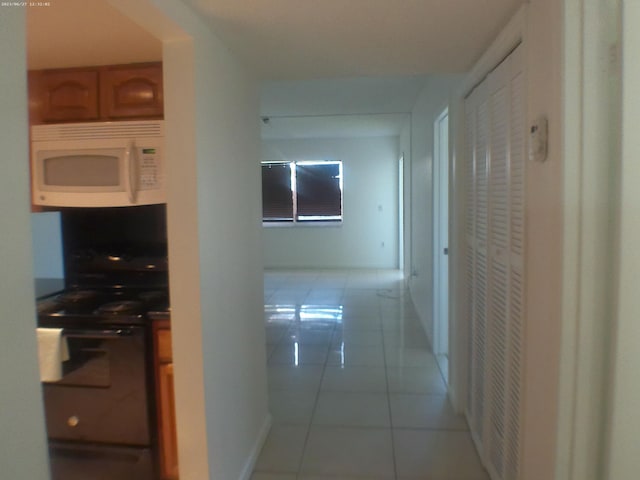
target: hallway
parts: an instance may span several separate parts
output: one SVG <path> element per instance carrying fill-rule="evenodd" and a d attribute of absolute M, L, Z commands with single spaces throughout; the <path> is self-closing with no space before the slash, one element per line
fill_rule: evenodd
<path fill-rule="evenodd" d="M 478 459 L 464 417 L 455 414 L 448 403 L 445 383 L 398 272 L 386 270 L 318 271 L 278 271 L 265 271 L 265 309 L 270 407 L 274 423 L 256 464 L 252 480 L 349 480 L 353 479 L 404 480 L 488 480 L 487 476 Z"/>

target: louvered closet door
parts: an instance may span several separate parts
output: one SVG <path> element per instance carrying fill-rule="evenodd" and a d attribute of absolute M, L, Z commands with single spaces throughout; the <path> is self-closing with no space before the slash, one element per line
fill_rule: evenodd
<path fill-rule="evenodd" d="M 520 467 L 522 403 L 522 374 L 524 367 L 523 337 L 524 333 L 524 271 L 525 219 L 525 80 L 523 65 L 523 47 L 519 47 L 511 56 L 511 66 L 509 79 L 510 87 L 510 115 L 509 208 L 509 296 L 508 327 L 509 337 L 507 355 L 507 381 L 506 385 L 507 405 L 505 412 L 505 480 L 515 480 L 519 478 Z"/>
<path fill-rule="evenodd" d="M 474 310 L 475 248 L 475 128 L 476 123 L 475 118 L 476 114 L 475 101 L 477 97 L 475 90 L 465 101 L 465 139 L 464 164 L 464 188 L 465 226 L 464 259 L 465 267 L 464 286 L 465 318 L 469 320 L 469 324 L 472 328 L 476 325 L 471 320 L 475 317 Z M 472 330 L 469 336 L 468 350 L 469 354 L 469 383 L 467 403 L 467 414 L 470 424 L 475 425 L 478 417 L 473 399 L 477 397 L 477 377 L 474 368 L 474 360 L 477 355 L 475 351 L 475 342 L 476 336 Z"/>
<path fill-rule="evenodd" d="M 524 80 L 520 46 L 478 86 L 465 102 L 465 202 L 466 210 L 465 295 L 467 316 L 470 320 L 470 380 L 468 411 L 470 426 L 484 463 L 493 480 L 517 480 L 519 471 L 523 316 L 524 190 Z"/>
<path fill-rule="evenodd" d="M 473 282 L 471 290 L 473 310 L 471 357 L 472 399 L 473 422 L 475 429 L 476 442 L 482 443 L 484 434 L 484 428 L 486 388 L 486 331 L 487 309 L 488 265 L 488 252 L 487 248 L 488 234 L 488 201 L 489 147 L 489 103 L 486 92 L 486 86 L 482 85 L 474 91 L 474 138 L 473 193 L 471 210 L 473 218 Z"/>
<path fill-rule="evenodd" d="M 470 320 L 475 319 L 475 282 L 476 272 L 475 261 L 476 257 L 475 220 L 476 201 L 475 188 L 475 181 L 477 105 L 478 92 L 475 90 L 465 101 L 465 154 L 464 171 L 465 193 L 465 250 L 464 254 L 465 264 L 464 290 L 465 310 L 465 316 L 469 320 L 471 329 L 469 337 L 468 349 L 469 353 L 469 383 L 467 405 L 467 416 L 474 432 L 481 427 L 482 412 L 477 411 L 480 406 L 473 400 L 483 397 L 484 373 L 483 369 L 478 367 L 477 359 L 480 355 L 478 351 L 478 336 L 476 330 L 476 322 Z M 476 437 L 476 442 L 480 440 Z"/>
<path fill-rule="evenodd" d="M 508 78 L 510 62 L 505 60 L 488 78 L 489 85 L 491 148 L 490 175 L 490 207 L 489 224 L 490 286 L 488 293 L 489 312 L 487 329 L 488 359 L 489 366 L 486 377 L 487 389 L 487 433 L 485 440 L 489 466 L 496 478 L 504 478 L 505 398 L 508 324 L 507 319 L 508 312 L 509 242 L 509 120 L 509 87 Z"/>

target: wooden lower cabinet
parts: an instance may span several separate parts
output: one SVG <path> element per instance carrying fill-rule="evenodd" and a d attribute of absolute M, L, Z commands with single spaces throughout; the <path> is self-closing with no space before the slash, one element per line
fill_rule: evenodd
<path fill-rule="evenodd" d="M 154 321 L 156 387 L 159 437 L 160 480 L 178 480 L 178 460 L 177 437 L 175 415 L 175 405 L 173 369 L 170 324 L 168 320 Z"/>

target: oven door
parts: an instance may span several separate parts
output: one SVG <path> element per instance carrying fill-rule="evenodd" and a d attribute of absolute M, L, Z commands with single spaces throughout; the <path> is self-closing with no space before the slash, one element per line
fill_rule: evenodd
<path fill-rule="evenodd" d="M 151 450 L 142 448 L 86 445 L 69 443 L 54 442 L 49 445 L 51 472 L 51 480 L 155 480 L 155 477 Z"/>
<path fill-rule="evenodd" d="M 50 439 L 108 443 L 122 445 L 147 446 L 151 443 L 149 422 L 146 341 L 144 329 L 140 327 L 125 327 L 101 330 L 80 330 L 64 329 L 63 336 L 69 346 L 69 359 L 63 363 L 63 377 L 57 382 L 43 384 L 43 390 L 47 431 Z"/>

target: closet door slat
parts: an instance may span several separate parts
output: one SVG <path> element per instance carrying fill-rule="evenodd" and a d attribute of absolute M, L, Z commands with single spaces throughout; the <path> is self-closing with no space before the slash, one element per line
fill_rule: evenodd
<path fill-rule="evenodd" d="M 487 323 L 489 358 L 489 372 L 487 383 L 488 410 L 487 414 L 489 426 L 487 452 L 490 468 L 498 478 L 503 478 L 505 453 L 505 413 L 507 401 L 505 397 L 506 369 L 508 346 L 508 306 L 509 270 L 508 266 L 509 216 L 509 93 L 508 84 L 505 80 L 508 72 L 509 62 L 505 62 L 489 77 L 490 95 L 490 148 L 491 154 L 489 190 L 490 194 L 489 223 L 490 238 L 489 242 L 491 287 L 488 292 L 489 318 Z"/>
<path fill-rule="evenodd" d="M 525 208 L 525 86 L 522 68 L 521 51 L 516 51 L 513 58 L 510 80 L 510 92 L 511 96 L 510 107 L 511 130 L 510 135 L 510 183 L 509 198 L 510 210 L 510 230 L 509 243 L 510 249 L 509 332 L 508 379 L 506 385 L 509 401 L 509 408 L 506 412 L 506 426 L 505 439 L 506 445 L 505 480 L 518 480 L 520 468 L 522 400 L 524 313 L 524 280 Z"/>
<path fill-rule="evenodd" d="M 465 227 L 464 260 L 465 270 L 464 283 L 465 319 L 473 329 L 474 307 L 473 299 L 474 295 L 475 261 L 475 133 L 475 119 L 476 115 L 475 104 L 475 93 L 465 100 L 465 159 L 463 172 L 465 189 L 464 203 L 465 207 Z M 473 400 L 476 381 L 474 374 L 473 366 L 476 353 L 475 349 L 474 332 L 470 331 L 468 346 L 469 356 L 470 386 L 467 390 L 467 413 L 470 423 L 474 424 L 477 417 Z"/>
<path fill-rule="evenodd" d="M 475 380 L 474 393 L 475 428 L 477 437 L 484 446 L 485 439 L 486 370 L 487 318 L 487 299 L 489 284 L 488 257 L 487 243 L 488 237 L 488 196 L 489 140 L 489 100 L 481 89 L 476 114 L 475 182 L 475 257 L 474 296 L 473 300 L 474 308 L 473 322 L 474 326 L 474 344 L 473 375 Z"/>

